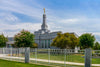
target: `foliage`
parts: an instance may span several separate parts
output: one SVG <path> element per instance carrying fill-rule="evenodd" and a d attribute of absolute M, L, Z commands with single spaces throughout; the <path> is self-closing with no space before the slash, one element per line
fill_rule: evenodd
<path fill-rule="evenodd" d="M 99 42 L 95 42 L 94 46 L 93 47 L 94 50 L 99 50 L 100 49 L 100 45 Z"/>
<path fill-rule="evenodd" d="M 32 48 L 37 48 L 38 46 L 37 42 L 36 44 L 35 42 L 32 46 Z"/>
<path fill-rule="evenodd" d="M 19 32 L 16 36 L 15 34 L 14 40 L 15 38 L 15 43 L 17 47 L 33 47 L 34 41 L 34 34 L 29 32 L 30 31 L 23 30 L 21 32 L 20 30 L 20 34 Z"/>
<path fill-rule="evenodd" d="M 1 36 L 0 34 L 0 47 L 5 47 L 6 46 L 6 42 L 9 40 L 2 34 Z"/>
<path fill-rule="evenodd" d="M 12 47 L 16 48 L 18 46 L 15 44 L 11 44 Z"/>
<path fill-rule="evenodd" d="M 82 48 L 88 48 L 93 47 L 95 39 L 94 35 L 88 33 L 84 33 L 86 34 L 83 34 L 79 37 L 80 43 L 79 43 Z"/>
<path fill-rule="evenodd" d="M 79 39 L 73 34 L 67 33 L 61 34 L 63 33 L 59 33 L 58 32 L 57 37 L 55 37 L 51 45 L 51 46 L 55 46 L 62 49 L 67 48 L 72 48 L 72 49 L 79 44 Z"/>

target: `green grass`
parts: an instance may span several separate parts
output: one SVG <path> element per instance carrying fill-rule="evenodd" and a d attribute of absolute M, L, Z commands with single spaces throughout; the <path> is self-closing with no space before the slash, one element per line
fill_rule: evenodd
<path fill-rule="evenodd" d="M 54 66 L 46 66 L 42 65 L 32 64 L 25 63 L 13 61 L 4 60 L 0 59 L 0 67 L 56 67 L 54 63 Z M 71 65 L 66 65 L 66 67 L 83 67 L 85 66 L 81 66 Z M 57 67 L 65 67 L 61 65 L 61 66 L 57 64 Z M 93 65 L 92 67 L 94 67 Z M 52 63 L 52 65 L 53 65 L 53 64 Z"/>
<path fill-rule="evenodd" d="M 12 61 L 2 60 L 0 58 L 0 67 L 51 67 L 49 66 L 45 66 L 41 65 L 31 64 L 24 63 Z"/>
<path fill-rule="evenodd" d="M 71 62 L 85 63 L 84 62 L 84 58 L 81 56 L 84 56 L 84 54 L 69 54 L 71 55 L 66 55 L 66 61 Z M 65 56 L 63 55 L 56 55 L 58 54 L 55 55 L 51 54 L 50 56 L 50 60 L 63 61 L 65 60 Z M 48 60 L 48 52 L 47 54 L 45 53 L 37 53 L 37 59 L 44 59 Z M 100 64 L 100 58 L 92 58 L 92 64 Z M 32 53 L 31 51 L 30 56 L 31 58 L 35 58 L 35 53 Z"/>
<path fill-rule="evenodd" d="M 84 58 L 81 56 L 85 56 L 82 54 L 75 54 L 71 55 L 67 55 L 66 57 L 66 61 L 73 62 L 84 63 Z M 50 60 L 63 61 L 64 61 L 65 56 L 63 55 L 50 55 Z M 37 54 L 37 58 L 40 59 L 47 59 L 48 61 L 48 54 Z M 100 58 L 92 58 L 92 64 L 100 64 Z M 30 56 L 31 58 L 35 58 L 35 55 L 31 53 Z"/>
<path fill-rule="evenodd" d="M 23 63 L 21 62 L 12 61 L 4 60 L 0 59 L 0 67 L 50 67 L 50 66 L 46 66 L 34 64 Z M 83 66 L 78 66 L 74 65 L 76 66 L 70 65 L 65 65 L 68 67 L 85 67 Z M 65 66 L 61 66 L 57 64 L 57 67 L 60 66 L 58 67 L 63 67 Z M 56 67 L 55 63 L 54 66 L 51 66 L 52 67 Z"/>

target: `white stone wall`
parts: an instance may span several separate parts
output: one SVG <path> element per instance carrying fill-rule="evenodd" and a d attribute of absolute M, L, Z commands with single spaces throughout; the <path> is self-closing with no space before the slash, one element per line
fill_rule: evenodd
<path fill-rule="evenodd" d="M 49 48 L 49 45 L 51 44 L 52 40 L 56 37 L 58 32 L 54 32 L 50 33 L 40 34 L 35 34 L 35 41 L 38 45 L 38 48 Z M 48 43 L 50 42 L 50 44 Z"/>

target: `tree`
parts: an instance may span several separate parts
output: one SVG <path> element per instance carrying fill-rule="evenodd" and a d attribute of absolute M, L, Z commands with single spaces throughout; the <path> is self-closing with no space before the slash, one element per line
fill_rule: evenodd
<path fill-rule="evenodd" d="M 73 48 L 71 49 L 75 48 L 75 45 L 76 47 L 79 43 L 79 39 L 73 34 L 67 33 L 61 34 L 63 33 L 58 33 L 56 39 L 55 37 L 51 45 L 51 46 L 55 46 L 62 49 L 67 48 Z"/>
<path fill-rule="evenodd" d="M 0 34 L 0 47 L 5 47 L 6 46 L 6 42 L 9 40 L 2 34 L 1 36 Z"/>
<path fill-rule="evenodd" d="M 94 46 L 93 47 L 94 50 L 99 50 L 100 49 L 100 45 L 99 42 L 95 42 Z"/>
<path fill-rule="evenodd" d="M 34 41 L 34 34 L 29 32 L 30 31 L 23 30 L 22 31 L 21 30 L 19 34 L 18 32 L 17 36 L 16 34 L 14 38 L 15 40 L 15 45 L 18 47 L 33 47 Z"/>
<path fill-rule="evenodd" d="M 32 48 L 37 48 L 38 46 L 37 42 L 36 44 L 35 42 L 32 46 Z"/>
<path fill-rule="evenodd" d="M 88 48 L 93 47 L 95 39 L 94 35 L 88 33 L 84 33 L 86 34 L 83 34 L 79 37 L 80 43 L 79 43 L 82 48 Z"/>

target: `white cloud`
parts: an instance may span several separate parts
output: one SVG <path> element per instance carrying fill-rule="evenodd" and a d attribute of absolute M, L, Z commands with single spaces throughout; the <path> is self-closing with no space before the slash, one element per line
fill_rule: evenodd
<path fill-rule="evenodd" d="M 2 27 L 0 29 L 0 33 L 2 33 L 2 31 L 5 35 L 12 36 L 13 36 L 21 30 L 24 29 L 29 31 L 33 33 L 35 31 L 39 29 L 40 29 L 41 25 L 40 23 L 34 23 L 36 24 L 32 23 L 26 22 L 28 23 L 19 23 L 15 25 L 7 24 L 2 24 Z M 8 30 L 8 31 L 7 32 L 7 30 Z"/>
<path fill-rule="evenodd" d="M 33 32 L 39 29 L 40 29 L 41 25 L 41 23 L 23 22 L 24 23 L 20 22 L 20 19 L 22 18 L 19 18 L 11 13 L 13 12 L 23 14 L 28 16 L 32 16 L 30 17 L 38 20 L 39 20 L 43 21 L 41 20 L 42 18 L 43 10 L 44 6 L 40 4 L 36 3 L 32 3 L 35 5 L 33 6 L 31 6 L 27 4 L 25 4 L 19 1 L 22 1 L 20 0 L 1 0 L 0 3 L 0 10 L 3 10 L 1 11 L 3 12 L 0 11 L 0 33 L 4 32 L 6 36 L 7 35 L 12 36 L 18 32 L 23 29 L 29 30 L 29 31 Z M 70 19 L 67 15 L 64 15 L 64 17 L 62 17 L 58 15 L 54 14 L 56 13 L 52 11 L 54 10 L 47 9 L 48 12 L 46 12 L 47 14 L 47 22 L 50 30 L 52 31 L 56 31 L 71 32 L 75 32 L 79 35 L 83 34 L 81 33 L 89 32 L 94 33 L 96 35 L 100 36 L 99 34 L 100 32 L 99 30 L 100 26 L 99 27 L 100 23 L 98 22 L 100 22 L 100 18 L 89 18 L 84 16 L 84 18 L 81 14 L 80 16 L 76 15 L 79 17 L 75 17 L 75 14 L 74 17 L 70 17 Z M 98 32 L 98 33 L 95 32 L 99 31 Z M 65 14 L 67 13 L 62 13 Z M 67 18 L 65 17 L 67 16 Z"/>
<path fill-rule="evenodd" d="M 2 31 L 5 35 L 12 36 L 17 33 L 21 30 L 23 29 L 28 30 L 32 32 L 36 31 L 36 30 L 40 29 L 40 23 L 25 22 L 24 23 L 20 22 L 20 19 L 22 18 L 19 18 L 11 13 L 13 12 L 20 13 L 25 15 L 30 16 L 34 18 L 39 20 L 41 17 L 40 15 L 43 13 L 39 11 L 42 9 L 38 9 L 34 7 L 29 6 L 18 1 L 19 0 L 14 1 L 16 0 L 8 0 L 10 1 L 6 0 L 1 0 L 0 5 L 0 10 L 2 10 L 2 12 L 0 14 L 0 26 L 1 24 L 0 29 L 0 33 L 2 33 Z M 38 6 L 39 8 L 41 7 L 37 4 L 34 6 Z"/>
<path fill-rule="evenodd" d="M 75 23 L 81 21 L 78 19 L 63 19 L 59 22 L 66 23 Z"/>
<path fill-rule="evenodd" d="M 8 24 L 12 23 L 16 23 L 16 22 L 20 21 L 19 18 L 10 13 L 1 12 L 0 15 L 0 24 L 3 23 L 3 24 L 6 23 L 10 23 Z"/>
<path fill-rule="evenodd" d="M 23 14 L 34 17 L 34 18 L 39 19 L 42 17 L 40 16 L 42 12 L 39 12 L 43 10 L 41 9 L 40 9 L 26 5 L 22 3 L 17 0 L 15 1 L 16 0 L 12 0 L 6 1 L 8 0 L 2 0 L 0 4 L 0 9 L 7 11 L 20 13 Z M 37 4 L 36 6 L 38 6 Z"/>

